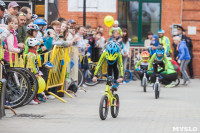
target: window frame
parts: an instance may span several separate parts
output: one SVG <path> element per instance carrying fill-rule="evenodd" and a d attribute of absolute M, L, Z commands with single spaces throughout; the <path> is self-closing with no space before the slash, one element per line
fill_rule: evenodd
<path fill-rule="evenodd" d="M 138 1 L 139 3 L 139 8 L 138 23 L 138 30 L 137 28 L 138 32 L 138 40 L 140 41 L 136 42 L 130 42 L 130 45 L 133 46 L 144 46 L 144 42 L 140 40 L 142 40 L 142 29 L 141 31 L 142 27 L 142 4 L 147 2 L 156 3 L 160 3 L 160 11 L 159 26 L 159 30 L 161 27 L 161 21 L 162 13 L 161 15 L 162 11 L 162 0 L 118 0 L 118 2 L 123 1 L 128 1 L 126 2 L 131 1 Z M 119 3 L 118 5 L 118 10 L 119 8 Z M 119 13 L 119 10 L 118 11 Z M 119 16 L 118 17 L 119 19 Z"/>

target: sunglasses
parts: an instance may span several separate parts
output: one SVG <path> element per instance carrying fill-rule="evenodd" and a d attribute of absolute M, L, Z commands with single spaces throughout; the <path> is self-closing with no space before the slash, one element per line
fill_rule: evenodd
<path fill-rule="evenodd" d="M 0 7 L 1 12 L 2 11 L 5 11 L 5 8 L 4 7 Z"/>
<path fill-rule="evenodd" d="M 22 13 L 18 14 L 18 16 L 26 16 L 26 14 L 25 13 Z"/>

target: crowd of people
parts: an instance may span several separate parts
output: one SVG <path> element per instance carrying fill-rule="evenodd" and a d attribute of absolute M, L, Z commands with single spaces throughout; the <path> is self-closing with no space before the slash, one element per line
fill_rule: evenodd
<path fill-rule="evenodd" d="M 90 25 L 84 26 L 79 25 L 72 19 L 67 20 L 63 18 L 49 22 L 43 18 L 39 18 L 36 14 L 32 14 L 30 7 L 20 7 L 17 2 L 13 1 L 8 4 L 8 9 L 6 9 L 6 4 L 0 0 L 0 37 L 5 51 L 4 58 L 9 64 L 10 59 L 15 60 L 15 56 L 13 54 L 11 59 L 9 52 L 27 55 L 31 57 L 51 51 L 55 45 L 60 45 L 66 47 L 74 46 L 79 48 L 79 57 L 85 57 L 79 59 L 79 66 L 83 73 L 84 76 L 89 68 L 88 62 L 97 57 L 97 61 L 99 60 L 95 74 L 95 76 L 106 58 L 108 65 L 108 75 L 112 75 L 112 71 L 114 71 L 114 79 L 120 82 L 123 80 L 123 74 L 126 69 L 127 62 L 129 55 L 130 47 L 128 31 L 126 28 L 120 28 L 118 20 L 115 20 L 113 25 L 109 32 L 110 38 L 106 41 L 103 27 L 99 26 L 95 29 L 92 29 Z M 142 68 L 139 67 L 142 65 L 148 65 L 147 69 L 156 73 L 157 73 L 158 65 L 163 68 L 166 73 L 162 73 L 165 81 L 169 79 L 173 80 L 177 78 L 177 74 L 175 71 L 171 72 L 168 68 L 170 68 L 168 56 L 169 58 L 172 54 L 172 50 L 169 38 L 164 35 L 166 31 L 162 30 L 158 30 L 158 35 L 153 35 L 153 33 L 149 31 L 147 38 L 144 43 L 145 50 L 141 54 L 142 59 L 137 63 L 135 69 L 139 72 Z M 181 63 L 180 69 L 184 80 L 184 84 L 188 84 L 190 81 L 186 71 L 187 67 L 189 63 L 190 77 L 194 78 L 192 67 L 192 44 L 191 39 L 185 36 L 184 29 L 180 26 L 178 29 L 178 36 L 173 37 L 174 58 L 180 65 Z M 38 67 L 37 62 L 37 58 L 33 58 L 35 63 L 31 68 L 35 75 L 39 77 L 41 72 L 45 81 L 47 81 L 48 74 L 48 70 L 55 66 L 50 62 L 46 62 L 42 67 Z M 30 104 L 37 104 L 43 101 L 47 98 L 51 99 L 56 98 L 51 95 L 47 96 L 42 92 L 43 97 L 40 102 L 36 97 Z M 121 76 L 118 80 L 118 69 L 120 69 Z M 114 85 L 114 89 L 118 87 L 117 82 Z M 94 77 L 93 81 L 97 81 L 97 77 Z M 83 87 L 87 87 L 83 82 Z M 165 85 L 169 85 L 168 81 Z M 117 63 L 118 63 L 120 68 L 118 68 Z M 142 74 L 139 75 L 142 79 Z M 152 82 L 154 82 L 153 78 L 152 76 Z M 107 42 L 113 42 L 111 43 L 105 43 Z"/>
<path fill-rule="evenodd" d="M 32 14 L 30 7 L 20 7 L 17 2 L 13 1 L 7 5 L 2 1 L 0 1 L 0 24 L 1 31 L 0 36 L 2 43 L 4 51 L 4 58 L 9 64 L 10 60 L 15 61 L 15 55 L 13 54 L 11 58 L 9 52 L 21 54 L 28 55 L 28 57 L 35 57 L 39 54 L 43 54 L 52 50 L 55 45 L 60 45 L 66 47 L 72 47 L 70 46 L 78 47 L 79 51 L 79 57 L 85 57 L 79 59 L 79 66 L 82 71 L 84 75 L 89 68 L 88 63 L 89 61 L 93 60 L 94 56 L 97 56 L 97 60 L 103 52 L 106 46 L 106 40 L 104 36 L 104 31 L 103 27 L 99 26 L 95 29 L 92 29 L 90 25 L 87 25 L 86 27 L 79 25 L 72 19 L 67 20 L 64 18 L 60 18 L 51 22 L 49 22 L 43 18 L 39 18 L 37 14 Z M 110 32 L 110 37 L 109 41 L 114 41 L 118 42 L 121 46 L 122 50 L 121 49 L 122 56 L 124 60 L 124 67 L 127 62 L 129 51 L 129 47 L 128 34 L 127 29 L 122 29 L 118 27 L 118 21 L 115 21 L 113 26 Z M 33 73 L 38 77 L 42 76 L 45 81 L 47 81 L 49 68 L 50 69 L 54 67 L 53 62 L 48 62 L 43 65 L 39 67 L 38 65 L 37 58 L 33 58 L 34 65 L 29 66 Z M 47 96 L 42 92 L 43 97 L 40 102 L 36 97 L 30 104 L 37 104 L 43 101 L 47 98 L 51 99 L 56 98 L 51 95 Z M 83 81 L 83 87 L 87 87 L 86 86 Z M 98 55 L 95 54 L 97 50 Z"/>

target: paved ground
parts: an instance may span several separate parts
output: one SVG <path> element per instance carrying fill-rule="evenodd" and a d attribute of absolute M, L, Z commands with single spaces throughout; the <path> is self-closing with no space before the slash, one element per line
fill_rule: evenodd
<path fill-rule="evenodd" d="M 77 93 L 78 97 L 71 99 L 66 96 L 67 103 L 63 103 L 58 100 L 50 100 L 46 103 L 33 106 L 29 105 L 15 110 L 19 114 L 35 114 L 44 115 L 44 118 L 25 118 L 13 117 L 11 112 L 7 109 L 6 112 L 7 116 L 0 121 L 0 133 L 56 133 L 97 133 L 164 133 L 181 132 L 181 128 L 185 132 L 189 130 L 197 132 L 200 132 L 200 79 L 194 79 L 190 85 L 186 87 L 182 86 L 174 88 L 162 88 L 160 99 L 155 100 L 152 87 L 148 87 L 147 93 L 142 92 L 139 81 L 133 82 L 120 86 L 118 93 L 120 97 L 120 112 L 118 118 L 114 119 L 111 117 L 110 112 L 108 118 L 104 121 L 100 120 L 98 112 L 99 103 L 105 86 L 106 85 L 102 84 L 96 86 L 87 88 L 87 93 L 80 91 Z"/>

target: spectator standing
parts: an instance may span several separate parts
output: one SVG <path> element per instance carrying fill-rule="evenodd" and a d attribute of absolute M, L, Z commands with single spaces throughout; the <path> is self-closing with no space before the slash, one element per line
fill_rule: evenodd
<path fill-rule="evenodd" d="M 17 15 L 19 23 L 18 33 L 17 38 L 19 43 L 24 43 L 25 42 L 26 34 L 26 30 L 25 26 L 26 22 L 26 14 L 25 14 L 22 12 L 18 12 Z"/>
<path fill-rule="evenodd" d="M 123 47 L 123 49 L 121 51 L 123 63 L 123 67 L 124 71 L 125 72 L 127 64 L 128 56 L 129 58 L 129 53 L 130 43 L 128 39 L 128 33 L 127 29 L 123 28 L 125 29 L 122 29 L 122 37 L 123 41 L 122 39 Z"/>
<path fill-rule="evenodd" d="M 152 48 L 153 35 L 153 33 L 152 32 L 148 32 L 147 37 L 147 38 L 144 42 L 144 46 L 146 50 L 150 48 L 151 46 Z"/>
<path fill-rule="evenodd" d="M 8 4 L 8 9 L 6 13 L 9 15 L 11 15 L 16 16 L 20 7 L 17 2 L 13 1 Z"/>
<path fill-rule="evenodd" d="M 175 36 L 173 39 L 174 43 L 177 45 L 177 49 L 179 53 L 177 57 L 178 63 L 182 65 L 180 65 L 180 70 L 182 74 L 184 80 L 183 85 L 188 85 L 190 82 L 186 69 L 187 69 L 187 65 L 189 64 L 191 58 L 185 41 L 181 41 L 181 38 L 179 36 Z"/>
<path fill-rule="evenodd" d="M 191 59 L 188 65 L 190 77 L 192 79 L 194 79 L 193 66 L 193 56 L 194 58 L 193 51 L 193 46 L 191 38 L 188 37 L 184 34 L 182 33 L 185 32 L 184 28 L 182 26 L 178 26 L 178 34 L 180 38 L 181 36 L 181 40 L 184 41 L 185 41 L 189 51 Z"/>

